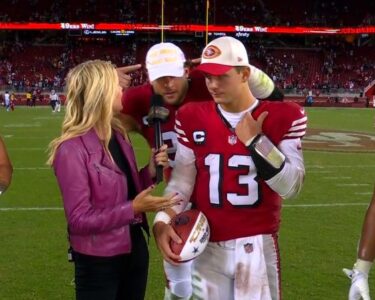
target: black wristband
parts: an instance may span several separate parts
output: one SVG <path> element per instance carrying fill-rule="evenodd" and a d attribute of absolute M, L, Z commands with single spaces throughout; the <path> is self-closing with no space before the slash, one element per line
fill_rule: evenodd
<path fill-rule="evenodd" d="M 260 134 L 256 136 L 248 147 L 251 156 L 257 169 L 257 172 L 260 177 L 265 180 L 269 180 L 270 179 L 276 175 L 281 171 L 285 164 L 285 160 L 278 169 L 276 168 L 271 165 L 265 158 L 256 151 L 255 146 L 257 142 L 258 142 L 262 135 L 261 136 Z"/>

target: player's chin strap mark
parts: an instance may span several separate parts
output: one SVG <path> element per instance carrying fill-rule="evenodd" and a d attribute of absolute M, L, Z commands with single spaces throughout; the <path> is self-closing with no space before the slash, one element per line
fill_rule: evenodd
<path fill-rule="evenodd" d="M 250 151 L 251 156 L 257 169 L 258 174 L 262 179 L 267 180 L 273 177 L 280 172 L 283 167 L 285 163 L 285 155 L 268 139 L 269 138 L 261 133 L 254 138 L 246 143 L 246 145 Z"/>

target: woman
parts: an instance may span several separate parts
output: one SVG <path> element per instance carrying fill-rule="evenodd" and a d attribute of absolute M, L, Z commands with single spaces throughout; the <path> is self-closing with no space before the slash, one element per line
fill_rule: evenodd
<path fill-rule="evenodd" d="M 116 115 L 122 110 L 121 97 L 122 93 L 115 68 L 108 62 L 96 60 L 82 63 L 71 70 L 67 78 L 67 102 L 66 113 L 63 123 L 61 136 L 52 141 L 50 145 L 50 155 L 48 163 L 53 166 L 63 198 L 65 212 L 68 224 L 69 239 L 75 265 L 76 299 L 82 300 L 143 299 L 146 287 L 148 264 L 148 251 L 142 228 L 149 232 L 144 212 L 163 209 L 177 204 L 174 195 L 163 197 L 151 196 L 156 171 L 154 162 L 166 166 L 168 161 L 165 144 L 160 148 L 157 154 L 154 150 L 149 165 L 138 172 L 132 147 L 126 133 Z"/>
<path fill-rule="evenodd" d="M 13 170 L 12 164 L 9 158 L 5 144 L 0 136 L 0 195 L 3 194 L 10 184 L 11 182 Z"/>

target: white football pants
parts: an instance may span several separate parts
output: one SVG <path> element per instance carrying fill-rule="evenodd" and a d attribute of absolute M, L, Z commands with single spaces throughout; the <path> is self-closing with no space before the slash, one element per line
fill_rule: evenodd
<path fill-rule="evenodd" d="M 240 238 L 223 242 L 210 242 L 204 252 L 193 261 L 193 299 L 216 300 L 216 299 L 227 300 L 277 300 L 281 299 L 280 283 L 279 260 L 277 238 L 271 235 L 259 235 L 251 237 Z"/>

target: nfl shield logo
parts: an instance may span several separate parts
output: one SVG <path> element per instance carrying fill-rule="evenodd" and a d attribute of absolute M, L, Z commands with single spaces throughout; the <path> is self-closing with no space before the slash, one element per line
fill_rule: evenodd
<path fill-rule="evenodd" d="M 237 136 L 235 135 L 230 135 L 232 136 L 228 136 L 228 143 L 231 145 L 235 145 L 237 142 Z"/>
<path fill-rule="evenodd" d="M 253 244 L 251 243 L 246 243 L 244 246 L 245 253 L 246 253 L 248 254 L 253 252 Z"/>

